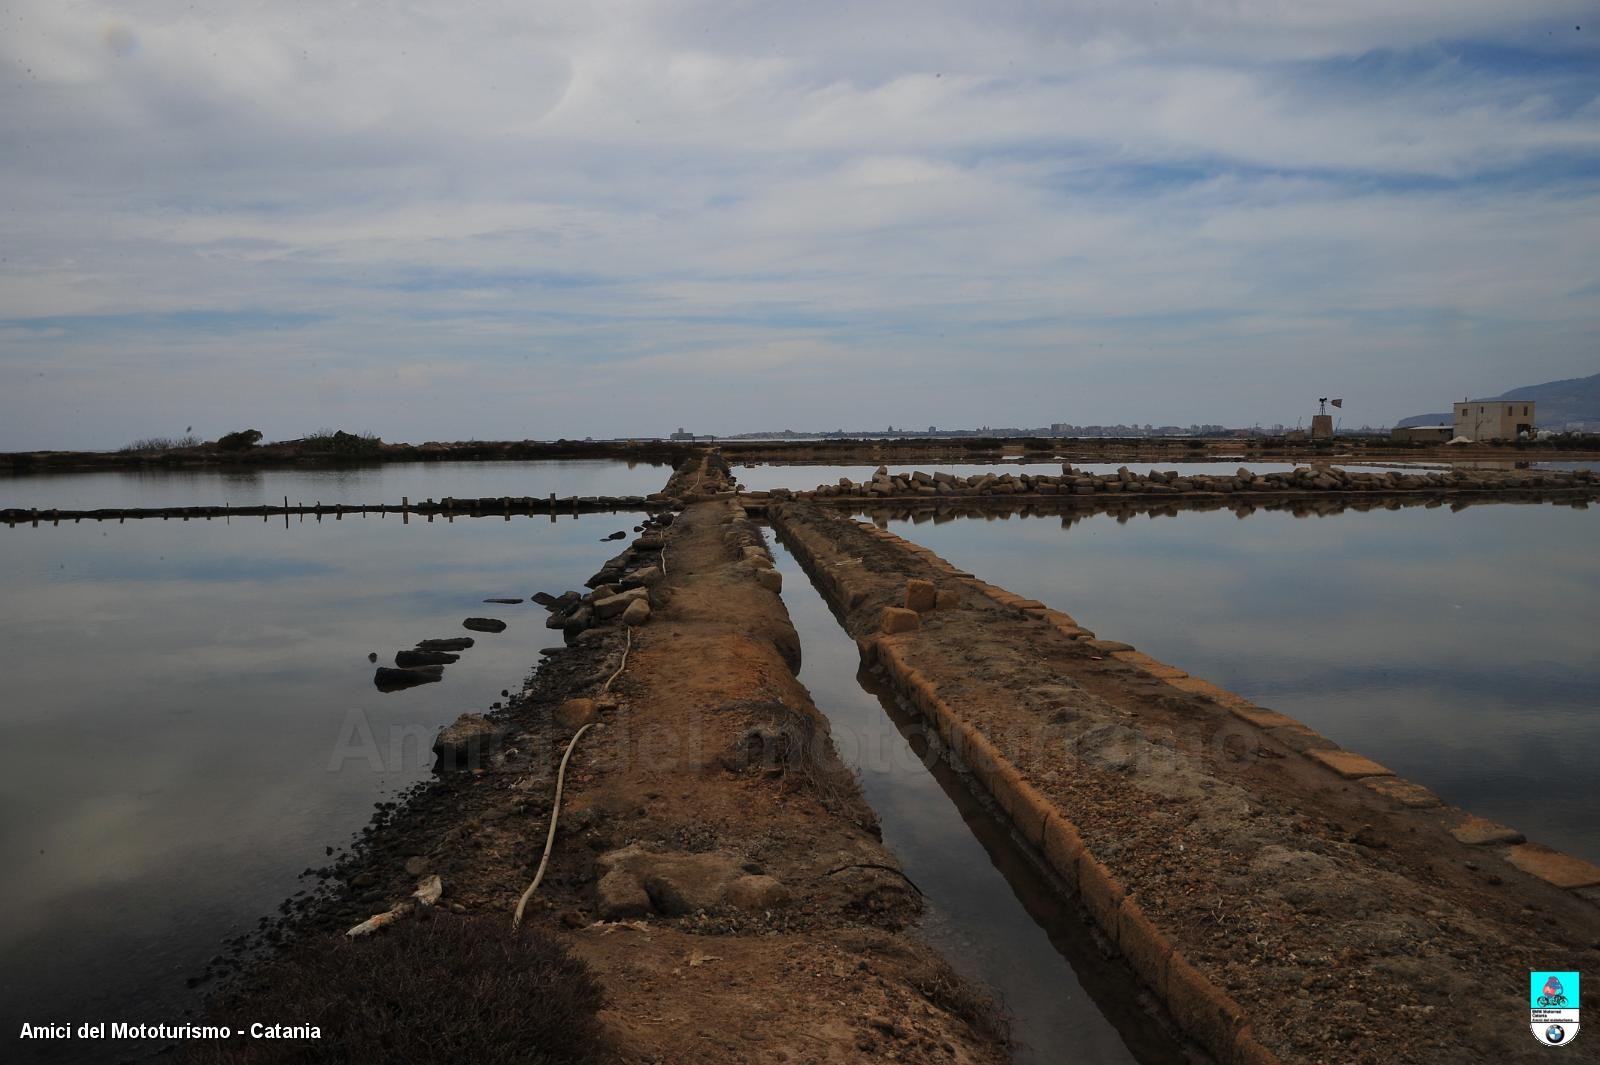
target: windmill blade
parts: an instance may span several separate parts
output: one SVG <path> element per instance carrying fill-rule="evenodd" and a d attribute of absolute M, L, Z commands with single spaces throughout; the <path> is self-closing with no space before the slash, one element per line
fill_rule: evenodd
<path fill-rule="evenodd" d="M 1342 398 L 1335 398 L 1330 401 L 1332 406 L 1338 408 L 1342 408 L 1343 402 Z"/>

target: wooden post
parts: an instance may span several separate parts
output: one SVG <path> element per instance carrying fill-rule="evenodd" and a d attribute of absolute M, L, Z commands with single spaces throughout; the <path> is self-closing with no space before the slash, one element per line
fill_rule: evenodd
<path fill-rule="evenodd" d="M 409 496 L 402 496 L 402 516 L 403 524 L 409 524 Z"/>

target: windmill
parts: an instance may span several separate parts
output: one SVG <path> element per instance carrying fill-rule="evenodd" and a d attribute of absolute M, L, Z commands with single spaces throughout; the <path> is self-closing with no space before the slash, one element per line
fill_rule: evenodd
<path fill-rule="evenodd" d="M 1313 439 L 1331 439 L 1334 434 L 1333 417 L 1326 411 L 1330 402 L 1335 408 L 1342 408 L 1343 402 L 1342 398 L 1336 398 L 1320 397 L 1319 401 L 1319 413 L 1313 417 L 1312 422 L 1311 435 Z"/>

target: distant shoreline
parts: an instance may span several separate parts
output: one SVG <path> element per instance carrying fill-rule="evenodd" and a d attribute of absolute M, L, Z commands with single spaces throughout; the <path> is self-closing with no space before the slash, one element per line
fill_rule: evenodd
<path fill-rule="evenodd" d="M 717 448 L 731 461 L 812 464 L 898 463 L 967 461 L 975 463 L 1077 461 L 1213 462 L 1217 461 L 1366 462 L 1378 460 L 1421 461 L 1546 461 L 1554 459 L 1600 459 L 1600 434 L 1541 441 L 1489 442 L 1474 445 L 1402 444 L 1379 437 L 1338 437 L 1331 440 L 1293 440 L 1283 437 L 1103 438 L 1007 437 L 778 440 L 636 440 L 476 441 L 412 444 L 356 440 L 347 448 L 328 448 L 325 440 L 272 443 L 233 451 L 210 444 L 146 451 L 31 451 L 0 453 L 0 474 L 117 470 L 357 466 L 404 462 L 475 462 L 592 459 L 677 465 L 692 455 Z"/>

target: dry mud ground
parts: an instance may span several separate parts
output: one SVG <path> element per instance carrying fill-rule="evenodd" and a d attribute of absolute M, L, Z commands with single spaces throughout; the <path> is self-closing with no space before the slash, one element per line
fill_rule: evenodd
<path fill-rule="evenodd" d="M 1600 906 L 1541 877 L 1593 882 L 1594 867 L 1515 842 L 1521 837 L 1447 807 L 1418 785 L 1368 773 L 1380 769 L 1295 723 L 1077 627 L 1070 618 L 959 573 L 932 553 L 824 507 L 786 503 L 768 508 L 774 525 L 861 642 L 923 711 L 954 723 L 952 747 L 969 728 L 968 761 L 1059 873 L 1076 882 L 1086 907 L 1188 1030 L 1223 1061 L 1319 1063 L 1459 1063 L 1545 1061 L 1554 1052 L 1535 1043 L 1527 1028 L 1526 973 L 1535 968 L 1600 969 Z M 884 635 L 885 609 L 905 607 L 912 578 L 933 583 L 939 606 L 904 621 L 910 630 Z"/>
<path fill-rule="evenodd" d="M 731 499 L 689 505 L 665 533 L 666 578 L 652 588 L 653 617 L 629 638 L 620 624 L 591 630 L 554 658 L 497 719 L 509 729 L 502 751 L 479 771 L 448 774 L 373 827 L 364 846 L 336 870 L 338 885 L 287 932 L 289 966 L 254 971 L 279 986 L 299 980 L 293 960 L 304 952 L 361 950 L 339 932 L 409 894 L 420 876 L 438 873 L 445 887 L 441 904 L 422 912 L 430 921 L 510 920 L 543 850 L 557 763 L 578 726 L 595 722 L 572 754 L 550 868 L 525 918 L 589 966 L 606 996 L 594 1060 L 639 1063 L 891 1061 L 985 1065 L 1006 1060 L 1005 1024 L 992 1004 L 963 985 L 938 956 L 906 934 L 922 903 L 879 840 L 875 819 L 828 741 L 827 725 L 796 678 L 798 639 L 769 576 L 770 559 L 755 527 Z M 232 1001 L 259 994 L 247 975 Z"/>

